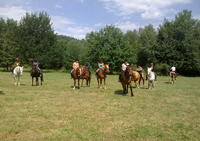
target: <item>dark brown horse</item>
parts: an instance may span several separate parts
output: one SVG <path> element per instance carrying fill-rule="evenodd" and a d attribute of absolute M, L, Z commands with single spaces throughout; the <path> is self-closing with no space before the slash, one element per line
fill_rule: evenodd
<path fill-rule="evenodd" d="M 96 75 L 98 84 L 98 88 L 102 88 L 102 84 L 103 86 L 102 81 L 104 81 L 104 85 L 103 88 L 106 89 L 106 75 L 109 71 L 109 64 L 105 64 L 104 67 L 105 68 L 100 68 Z"/>
<path fill-rule="evenodd" d="M 43 80 L 44 82 L 43 78 L 43 74 L 40 69 L 39 69 L 37 65 L 33 65 L 30 73 L 32 78 L 32 85 L 33 87 L 34 79 L 35 77 L 36 79 L 36 86 L 39 86 L 39 79 L 38 79 L 40 76 L 40 84 L 42 85 Z"/>
<path fill-rule="evenodd" d="M 76 79 L 78 82 L 78 87 L 77 88 L 80 89 L 80 82 L 81 72 L 80 68 L 76 68 L 78 69 L 72 71 L 71 73 L 71 77 L 72 77 L 74 81 L 74 85 L 73 89 L 75 89 L 76 87 Z"/>
<path fill-rule="evenodd" d="M 132 78 L 132 74 L 133 76 L 132 70 L 130 66 L 127 66 L 127 67 L 124 73 L 120 78 L 120 82 L 121 82 L 123 88 L 123 92 L 124 94 L 128 94 L 128 87 L 130 87 L 131 92 L 131 96 L 134 96 L 132 88 L 132 83 L 131 85 Z"/>
<path fill-rule="evenodd" d="M 84 65 L 81 69 L 82 73 L 80 77 L 80 79 L 82 79 L 81 87 L 82 85 L 83 87 L 83 82 L 85 78 L 86 81 L 86 85 L 90 87 L 91 77 L 91 72 L 85 68 L 87 67 L 85 66 Z"/>

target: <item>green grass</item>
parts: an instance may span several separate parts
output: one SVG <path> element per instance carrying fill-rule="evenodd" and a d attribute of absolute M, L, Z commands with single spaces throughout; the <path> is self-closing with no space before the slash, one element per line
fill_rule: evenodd
<path fill-rule="evenodd" d="M 22 80 L 22 85 L 19 87 L 15 86 L 12 78 L 8 72 L 0 72 L 0 141 L 66 141 L 70 140 L 77 141 L 81 140 L 84 141 L 125 141 L 140 141 L 144 140 L 152 141 L 156 140 L 173 141 L 179 140 L 184 141 L 190 140 L 195 141 L 200 141 L 200 77 L 179 77 L 174 85 L 168 84 L 169 77 L 158 77 L 155 88 L 149 90 L 145 87 L 140 89 L 134 89 L 135 97 L 125 96 L 121 95 L 121 86 L 116 75 L 108 75 L 107 90 L 97 88 L 97 83 L 94 74 L 92 80 L 91 87 L 84 87 L 79 90 L 73 90 L 71 87 L 73 82 L 69 74 L 58 72 L 45 73 L 44 76 L 45 81 L 43 86 L 31 86 L 31 79 L 29 73 L 24 73 Z"/>

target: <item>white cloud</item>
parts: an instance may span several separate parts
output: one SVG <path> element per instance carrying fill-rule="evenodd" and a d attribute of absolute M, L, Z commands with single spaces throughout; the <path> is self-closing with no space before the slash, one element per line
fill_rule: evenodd
<path fill-rule="evenodd" d="M 115 26 L 119 28 L 124 32 L 128 31 L 129 30 L 139 29 L 139 25 L 132 23 L 129 21 L 125 21 L 127 22 L 122 22 L 114 24 Z"/>
<path fill-rule="evenodd" d="M 21 7 L 12 6 L 10 7 L 6 6 L 4 7 L 0 7 L 0 17 L 7 18 L 11 18 L 15 20 L 18 20 L 18 22 L 21 18 L 23 16 L 27 13 L 25 12 L 30 12 L 26 10 Z"/>
<path fill-rule="evenodd" d="M 152 19 L 154 18 L 158 18 L 164 16 L 167 12 L 168 14 L 167 9 L 171 6 L 177 4 L 184 4 L 189 3 L 193 0 L 98 0 L 104 3 L 104 7 L 110 12 L 114 13 L 119 16 L 121 16 L 125 18 L 130 18 L 132 14 L 138 13 L 140 14 L 142 18 Z"/>
<path fill-rule="evenodd" d="M 61 16 L 52 16 L 53 27 L 54 27 L 56 33 L 63 35 L 65 35 L 73 37 L 79 39 L 84 39 L 87 33 L 91 32 L 93 29 L 87 26 L 82 26 L 78 25 L 71 20 Z"/>
<path fill-rule="evenodd" d="M 58 4 L 56 4 L 55 7 L 59 9 L 63 8 L 63 6 Z"/>

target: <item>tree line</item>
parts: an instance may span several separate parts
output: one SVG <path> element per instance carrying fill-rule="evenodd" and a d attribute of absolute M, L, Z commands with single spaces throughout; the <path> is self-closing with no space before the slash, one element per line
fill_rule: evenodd
<path fill-rule="evenodd" d="M 137 30 L 131 30 L 124 33 L 118 28 L 113 25 L 106 26 L 98 31 L 94 31 L 87 34 L 85 39 L 81 40 L 75 39 L 74 38 L 56 34 L 52 26 L 51 19 L 46 12 L 34 13 L 28 13 L 18 22 L 12 19 L 6 19 L 0 18 L 0 66 L 8 69 L 9 65 L 14 63 L 14 59 L 17 57 L 21 58 L 23 65 L 30 65 L 32 59 L 36 59 L 39 61 L 42 68 L 53 69 L 58 69 L 63 68 L 70 69 L 72 61 L 75 59 L 79 60 L 81 64 L 90 64 L 94 69 L 97 63 L 100 58 L 104 60 L 105 62 L 110 64 L 112 71 L 119 71 L 121 63 L 126 59 L 132 64 L 137 64 L 144 66 L 152 62 L 155 64 L 156 71 L 165 75 L 172 65 L 176 66 L 179 73 L 189 75 L 200 75 L 200 20 L 196 19 L 192 17 L 192 12 L 188 10 L 183 10 L 177 14 L 173 20 L 164 19 L 158 28 L 154 28 L 151 24 Z"/>

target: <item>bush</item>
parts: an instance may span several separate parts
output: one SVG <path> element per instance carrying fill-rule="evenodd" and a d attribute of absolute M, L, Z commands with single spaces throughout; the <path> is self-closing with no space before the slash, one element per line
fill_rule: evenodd
<path fill-rule="evenodd" d="M 168 64 L 162 63 L 158 64 L 156 64 L 155 68 L 155 72 L 160 75 L 168 75 L 169 71 L 169 67 L 170 68 Z"/>

